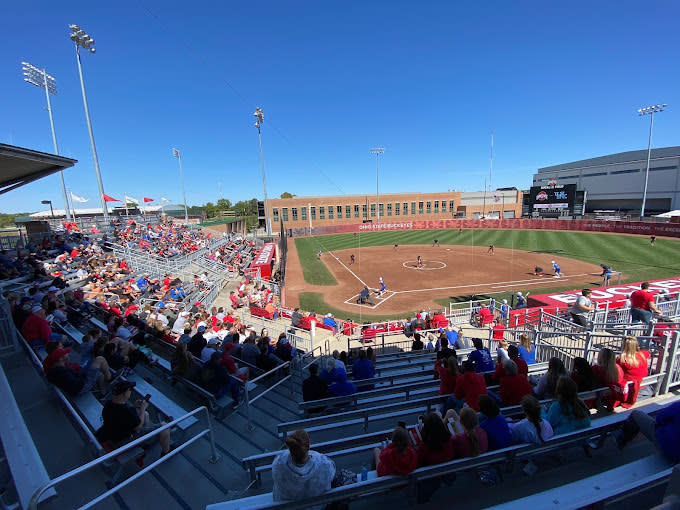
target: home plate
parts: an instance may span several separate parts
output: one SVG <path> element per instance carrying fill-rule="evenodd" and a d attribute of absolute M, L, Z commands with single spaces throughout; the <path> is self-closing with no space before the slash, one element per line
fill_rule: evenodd
<path fill-rule="evenodd" d="M 446 251 L 450 251 L 449 247 L 448 249 L 447 247 Z"/>

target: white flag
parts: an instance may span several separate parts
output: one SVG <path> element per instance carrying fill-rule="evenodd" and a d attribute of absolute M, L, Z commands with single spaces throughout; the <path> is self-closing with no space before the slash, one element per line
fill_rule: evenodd
<path fill-rule="evenodd" d="M 70 192 L 71 198 L 73 202 L 84 203 L 89 201 L 89 199 L 84 198 L 75 194 L 72 192 Z"/>
<path fill-rule="evenodd" d="M 165 203 L 169 203 L 170 201 L 170 200 L 164 197 L 162 197 L 160 198 L 161 202 Z"/>
<path fill-rule="evenodd" d="M 139 200 L 126 195 L 124 196 L 125 202 L 126 203 L 128 203 L 139 204 Z"/>

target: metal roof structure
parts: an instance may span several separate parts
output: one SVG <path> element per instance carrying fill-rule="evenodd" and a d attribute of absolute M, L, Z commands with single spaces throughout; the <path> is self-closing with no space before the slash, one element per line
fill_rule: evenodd
<path fill-rule="evenodd" d="M 47 176 L 75 165 L 77 160 L 24 148 L 0 143 L 0 195 Z"/>

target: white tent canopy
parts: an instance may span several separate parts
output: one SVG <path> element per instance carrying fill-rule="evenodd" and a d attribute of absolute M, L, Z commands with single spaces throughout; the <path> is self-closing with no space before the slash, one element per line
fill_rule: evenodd
<path fill-rule="evenodd" d="M 664 218 L 669 218 L 673 217 L 680 216 L 680 210 L 674 210 L 668 212 L 657 215 L 655 215 L 655 217 Z"/>

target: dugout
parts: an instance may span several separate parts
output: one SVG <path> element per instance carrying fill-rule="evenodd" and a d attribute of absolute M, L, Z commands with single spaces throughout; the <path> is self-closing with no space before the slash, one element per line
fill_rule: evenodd
<path fill-rule="evenodd" d="M 277 243 L 265 243 L 253 261 L 250 267 L 255 273 L 258 269 L 261 277 L 266 278 L 270 278 L 272 274 L 274 265 L 276 260 L 276 255 Z"/>

